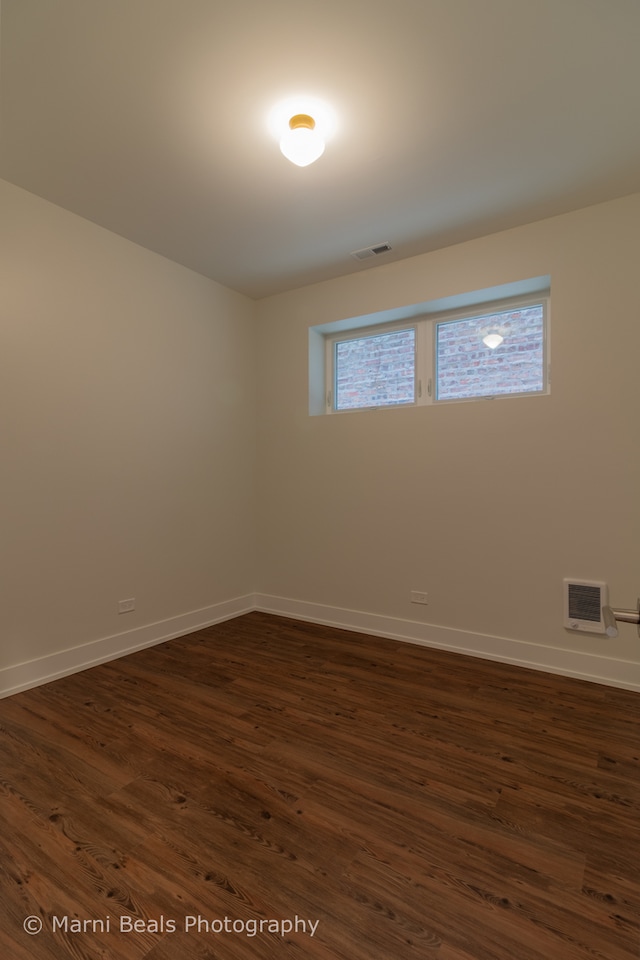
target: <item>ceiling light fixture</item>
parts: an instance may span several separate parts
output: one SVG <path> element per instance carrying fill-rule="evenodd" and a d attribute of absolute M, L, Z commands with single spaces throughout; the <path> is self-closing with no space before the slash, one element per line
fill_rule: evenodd
<path fill-rule="evenodd" d="M 493 350 L 499 346 L 503 342 L 504 338 L 497 332 L 493 332 L 486 335 L 483 339 L 483 343 L 487 346 Z"/>
<path fill-rule="evenodd" d="M 285 157 L 298 166 L 306 166 L 312 163 L 321 156 L 325 148 L 324 140 L 317 130 L 315 121 L 309 114 L 297 114 L 291 117 L 288 124 L 289 128 L 280 141 L 280 149 Z"/>

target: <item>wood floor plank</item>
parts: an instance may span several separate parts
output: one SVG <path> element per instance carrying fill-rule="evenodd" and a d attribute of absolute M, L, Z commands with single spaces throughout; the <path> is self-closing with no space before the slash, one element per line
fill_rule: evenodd
<path fill-rule="evenodd" d="M 340 960 L 635 960 L 640 956 L 640 696 L 631 692 L 255 612 L 0 701 L 0 955 L 15 960 Z M 31 937 L 21 926 L 28 916 L 42 919 L 43 931 Z M 295 919 L 309 927 L 279 931 L 267 926 Z"/>

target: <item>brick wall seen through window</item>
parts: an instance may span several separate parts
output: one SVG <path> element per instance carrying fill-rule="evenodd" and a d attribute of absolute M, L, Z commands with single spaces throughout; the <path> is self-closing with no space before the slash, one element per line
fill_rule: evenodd
<path fill-rule="evenodd" d="M 415 398 L 415 328 L 410 328 L 336 342 L 335 347 L 335 409 L 340 410 L 413 403 Z"/>
<path fill-rule="evenodd" d="M 535 305 L 528 308 L 467 319 L 437 323 L 436 328 L 436 398 L 440 400 L 464 399 L 503 394 L 539 392 L 544 389 L 544 313 L 542 305 Z M 494 349 L 484 343 L 484 337 L 494 333 L 504 339 Z"/>

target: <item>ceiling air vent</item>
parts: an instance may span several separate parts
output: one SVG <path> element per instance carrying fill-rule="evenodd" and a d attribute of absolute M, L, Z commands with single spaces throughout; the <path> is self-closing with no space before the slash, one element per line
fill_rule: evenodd
<path fill-rule="evenodd" d="M 378 244 L 352 252 L 351 256 L 358 260 L 362 260 L 385 253 L 391 250 L 391 245 L 387 242 Z"/>

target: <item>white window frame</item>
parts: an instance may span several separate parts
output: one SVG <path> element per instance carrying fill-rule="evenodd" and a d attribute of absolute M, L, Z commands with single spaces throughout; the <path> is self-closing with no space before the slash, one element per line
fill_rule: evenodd
<path fill-rule="evenodd" d="M 325 414 L 345 414 L 377 410 L 402 409 L 419 406 L 475 402 L 482 400 L 514 399 L 547 395 L 550 391 L 550 348 L 549 339 L 550 295 L 548 291 L 506 299 L 502 299 L 437 313 L 422 314 L 414 318 L 353 327 L 326 334 L 324 338 L 325 400 Z M 493 314 L 506 313 L 542 304 L 543 312 L 543 388 L 538 391 L 515 392 L 460 398 L 440 399 L 436 398 L 436 341 L 438 324 L 475 319 Z M 335 408 L 335 352 L 337 343 L 413 328 L 415 332 L 415 381 L 414 400 L 410 401 L 374 406 L 360 406 L 339 410 Z"/>
<path fill-rule="evenodd" d="M 364 411 L 400 407 L 407 407 L 415 405 L 418 395 L 419 322 L 405 322 L 398 321 L 349 330 L 331 336 L 327 336 L 325 341 L 326 401 L 329 413 L 348 413 L 360 410 Z M 336 347 L 339 343 L 379 336 L 390 333 L 411 330 L 415 330 L 414 379 L 414 400 L 395 403 L 347 408 L 343 410 L 335 409 L 336 389 L 336 367 L 335 363 Z"/>

